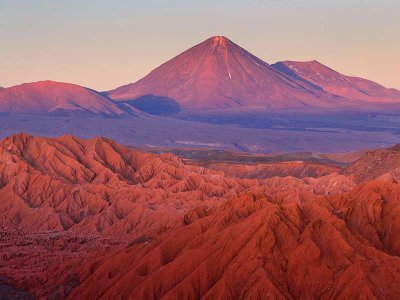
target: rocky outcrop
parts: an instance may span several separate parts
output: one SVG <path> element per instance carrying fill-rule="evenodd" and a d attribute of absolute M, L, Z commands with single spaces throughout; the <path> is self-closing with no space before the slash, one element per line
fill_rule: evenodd
<path fill-rule="evenodd" d="M 243 165 L 236 169 L 211 169 L 190 164 L 171 154 L 159 155 L 134 151 L 105 138 L 83 140 L 70 136 L 48 139 L 19 133 L 0 142 L 0 277 L 3 285 L 14 292 L 48 298 L 91 299 L 139 299 L 214 298 L 251 299 L 271 297 L 279 299 L 340 298 L 395 299 L 399 293 L 400 267 L 399 219 L 400 187 L 392 174 L 386 173 L 372 180 L 359 181 L 353 173 L 338 174 L 335 167 L 289 163 L 291 174 L 300 178 L 288 176 L 286 163 L 264 164 L 260 173 L 245 179 Z M 351 168 L 365 160 L 361 158 Z"/>

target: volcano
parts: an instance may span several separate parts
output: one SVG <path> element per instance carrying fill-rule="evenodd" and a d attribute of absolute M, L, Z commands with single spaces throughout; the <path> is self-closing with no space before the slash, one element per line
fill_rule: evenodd
<path fill-rule="evenodd" d="M 40 82 L 27 83 L 0 90 L 0 112 L 19 113 L 59 114 L 78 114 L 113 115 L 120 115 L 124 113 L 113 101 L 93 90 L 72 84 L 50 81 L 38 81 Z"/>
<path fill-rule="evenodd" d="M 400 100 L 400 91 L 393 89 L 389 89 L 372 81 L 356 77 L 346 76 L 316 61 L 304 62 L 285 61 L 270 65 L 223 36 L 215 36 L 191 48 L 160 66 L 138 81 L 105 93 L 111 98 L 118 101 L 126 102 L 144 111 L 164 108 L 170 112 L 187 111 L 185 112 L 230 110 L 239 111 L 278 111 L 287 110 L 291 111 L 320 112 L 372 110 L 381 109 L 383 103 L 399 104 Z"/>
<path fill-rule="evenodd" d="M 300 79 L 288 75 L 279 71 L 223 36 L 215 36 L 193 47 L 160 66 L 138 82 L 126 85 L 106 93 L 110 98 L 120 101 L 143 101 L 150 97 L 156 97 L 176 103 L 183 110 L 210 110 L 243 107 L 249 108 L 253 107 L 265 109 L 301 109 L 309 107 L 332 107 L 339 100 L 330 94 L 314 87 Z"/>
<path fill-rule="evenodd" d="M 271 66 L 276 69 L 294 78 L 302 80 L 307 83 L 312 87 L 321 89 L 326 92 L 335 95 L 340 96 L 347 99 L 368 101 L 375 102 L 396 102 L 400 101 L 400 90 L 389 89 L 379 84 L 369 80 L 361 78 L 348 76 L 342 74 L 314 60 L 306 62 L 289 61 L 279 62 Z"/>

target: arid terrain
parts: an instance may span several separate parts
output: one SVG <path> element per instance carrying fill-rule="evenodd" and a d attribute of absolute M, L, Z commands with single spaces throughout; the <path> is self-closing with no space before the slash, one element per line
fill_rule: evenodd
<path fill-rule="evenodd" d="M 396 299 L 400 293 L 400 244 L 398 240 L 400 203 L 399 172 L 400 153 L 397 147 L 349 155 L 331 155 L 311 159 L 303 154 L 303 159 L 283 156 L 252 156 L 236 153 L 220 153 L 207 159 L 201 153 L 189 159 L 185 151 L 179 153 L 182 157 L 166 153 L 156 154 L 130 149 L 104 137 L 84 140 L 69 135 L 56 138 L 45 138 L 19 133 L 0 141 L 0 295 L 12 295 L 18 299 L 31 299 L 43 297 L 50 299 L 174 299 L 178 298 L 197 299 L 252 299 L 267 298 L 284 299 L 335 298 Z"/>
<path fill-rule="evenodd" d="M 387 88 L 370 80 L 344 75 L 314 60 L 305 62 L 287 61 L 269 64 L 223 36 L 214 36 L 187 50 L 158 67 L 138 81 L 107 92 L 100 92 L 78 85 L 48 80 L 21 84 L 0 90 L 0 179 L 0 299 L 335 299 L 398 299 L 400 295 L 400 186 L 400 138 L 399 123 L 400 91 Z"/>
<path fill-rule="evenodd" d="M 399 0 L 376 1 L 346 0 L 313 1 L 239 0 L 197 1 L 162 0 L 108 1 L 40 0 L 0 1 L 0 300 L 317 300 L 400 300 L 400 77 Z"/>

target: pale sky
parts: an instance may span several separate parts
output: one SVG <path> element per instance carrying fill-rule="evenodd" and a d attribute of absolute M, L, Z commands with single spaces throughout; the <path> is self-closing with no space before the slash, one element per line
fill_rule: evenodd
<path fill-rule="evenodd" d="M 52 80 L 75 83 L 102 91 L 114 88 L 138 80 L 159 65 L 194 45 L 214 35 L 224 35 L 270 64 L 282 60 L 317 60 L 342 73 L 371 79 L 388 87 L 400 88 L 400 0 L 245 0 L 132 0 L 0 0 L 0 86 L 6 87 L 22 83 L 48 79 Z"/>

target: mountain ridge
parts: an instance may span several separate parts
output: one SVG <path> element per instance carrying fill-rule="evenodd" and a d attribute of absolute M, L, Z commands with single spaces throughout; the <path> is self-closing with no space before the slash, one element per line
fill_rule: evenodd
<path fill-rule="evenodd" d="M 352 171 L 348 176 L 338 174 L 336 168 L 317 167 L 310 174 L 317 177 L 304 177 L 299 167 L 308 173 L 306 165 L 297 165 L 293 171 L 280 163 L 262 166 L 255 178 L 244 178 L 249 170 L 239 168 L 229 177 L 225 172 L 191 164 L 171 154 L 152 154 L 130 149 L 109 139 L 101 137 L 86 140 L 69 135 L 53 138 L 40 137 L 19 133 L 0 140 L 0 274 L 7 285 L 32 293 L 36 298 L 76 299 L 153 298 L 178 298 L 183 295 L 208 299 L 225 298 L 258 298 L 270 294 L 277 298 L 308 298 L 317 295 L 323 298 L 352 298 L 356 295 L 395 297 L 399 292 L 400 268 L 399 217 L 399 185 L 389 174 L 378 173 L 359 184 L 354 182 Z M 372 160 L 362 158 L 352 166 L 361 164 L 366 171 Z"/>
<path fill-rule="evenodd" d="M 128 84 L 107 92 L 100 92 L 74 84 L 51 81 L 43 81 L 28 83 L 6 88 L 0 88 L 0 111 L 14 113 L 83 114 L 90 114 L 115 116 L 142 112 L 151 114 L 168 115 L 196 112 L 225 112 L 230 110 L 235 113 L 254 111 L 262 113 L 275 112 L 317 112 L 327 113 L 349 111 L 393 111 L 400 103 L 400 91 L 386 88 L 370 80 L 344 75 L 314 60 L 305 62 L 285 61 L 269 64 L 223 36 L 214 36 L 190 48 L 164 63 L 136 82 Z"/>
<path fill-rule="evenodd" d="M 347 99 L 355 100 L 374 101 L 387 102 L 400 100 L 400 91 L 395 89 L 385 87 L 370 80 L 357 77 L 344 75 L 325 65 L 315 60 L 302 62 L 298 61 L 287 61 L 277 62 L 271 66 L 287 74 L 300 78 L 314 86 L 319 88 L 324 91 Z"/>
<path fill-rule="evenodd" d="M 116 116 L 121 115 L 125 113 L 114 101 L 102 95 L 97 91 L 74 84 L 46 80 L 37 82 L 25 83 L 0 90 L 0 111 L 9 113 L 58 114 L 87 114 Z"/>
<path fill-rule="evenodd" d="M 104 93 L 109 97 L 117 101 L 126 102 L 134 106 L 136 100 L 157 105 L 156 101 L 151 102 L 148 98 L 158 98 L 168 100 L 172 103 L 183 111 L 205 111 L 237 109 L 245 109 L 267 111 L 281 110 L 306 111 L 335 111 L 373 109 L 379 108 L 380 103 L 396 104 L 400 103 L 400 91 L 386 88 L 371 81 L 355 77 L 346 76 L 316 61 L 304 62 L 279 62 L 271 65 L 255 56 L 227 38 L 222 36 L 214 36 L 192 47 L 164 63 L 136 82 L 125 85 Z M 335 84 L 342 82 L 342 87 L 334 86 L 329 80 L 326 84 L 321 83 L 322 77 L 317 80 L 323 71 L 333 78 Z M 292 64 L 308 66 L 301 72 L 294 68 Z M 360 101 L 365 105 L 360 107 Z"/>
<path fill-rule="evenodd" d="M 301 108 L 305 106 L 333 106 L 320 98 L 334 98 L 320 90 L 316 91 L 311 89 L 300 81 L 278 71 L 268 64 L 241 47 L 224 37 L 217 36 L 208 39 L 182 53 L 163 64 L 135 83 L 126 85 L 105 93 L 111 98 L 118 101 L 131 100 L 148 95 L 167 97 L 176 100 L 183 108 L 187 107 L 195 109 L 219 109 L 243 106 L 249 106 L 269 108 Z"/>

